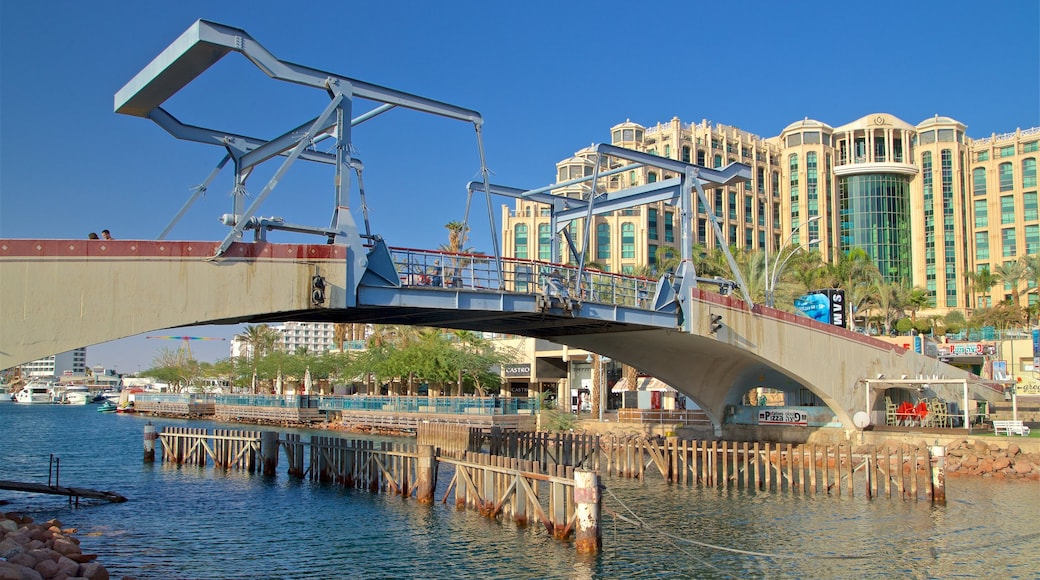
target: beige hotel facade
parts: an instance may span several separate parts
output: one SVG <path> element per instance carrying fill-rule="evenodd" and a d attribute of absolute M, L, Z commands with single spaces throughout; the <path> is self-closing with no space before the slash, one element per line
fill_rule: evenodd
<path fill-rule="evenodd" d="M 1040 127 L 972 139 L 966 135 L 966 126 L 952 118 L 936 116 L 913 125 L 887 113 L 872 113 L 836 128 L 810 118 L 789 124 L 778 136 L 764 137 L 730 126 L 708 122 L 685 124 L 677 118 L 650 127 L 627 121 L 610 128 L 610 144 L 709 167 L 741 162 L 751 166 L 752 179 L 738 185 L 706 190 L 710 208 L 700 206 L 691 220 L 693 242 L 709 249 L 717 246 L 706 211 L 716 212 L 727 245 L 775 253 L 782 242 L 814 247 L 829 261 L 853 248 L 866 249 L 887 281 L 926 288 L 937 311 L 983 307 L 1003 300 L 1012 293 L 1002 285 L 994 286 L 988 295 L 971 296 L 967 273 L 988 268 L 991 272 L 1001 264 L 1040 251 L 1037 187 Z M 677 248 L 680 239 L 678 207 L 659 202 L 594 218 L 587 259 L 612 272 L 633 273 L 653 265 L 658 248 Z M 508 257 L 559 261 L 560 256 L 552 256 L 548 207 L 536 202 L 518 200 L 513 208 L 503 206 L 503 254 Z M 614 191 L 676 177 L 657 168 L 643 167 L 598 179 L 597 192 Z M 597 156 L 591 146 L 556 164 L 556 183 L 592 175 Z M 581 184 L 555 189 L 553 194 L 587 198 L 589 185 Z M 1023 305 L 1037 303 L 1037 290 L 1034 281 L 1022 284 Z M 625 160 L 601 159 L 601 172 L 626 165 Z M 579 246 L 584 224 L 578 219 L 569 226 Z"/>

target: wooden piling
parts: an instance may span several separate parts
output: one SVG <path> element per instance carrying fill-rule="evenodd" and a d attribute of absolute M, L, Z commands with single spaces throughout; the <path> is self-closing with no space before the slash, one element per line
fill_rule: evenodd
<path fill-rule="evenodd" d="M 159 438 L 155 427 L 149 420 L 144 427 L 143 440 L 143 463 L 153 463 L 155 460 L 155 441 Z"/>
<path fill-rule="evenodd" d="M 583 554 L 594 554 L 600 551 L 602 544 L 600 530 L 601 496 L 599 488 L 599 476 L 596 472 L 584 470 L 574 470 L 574 499 L 576 522 L 575 541 L 577 552 Z"/>
<path fill-rule="evenodd" d="M 931 492 L 933 505 L 946 505 L 945 482 L 945 466 L 946 446 L 935 445 L 930 447 L 929 465 L 931 474 Z"/>
<path fill-rule="evenodd" d="M 278 463 L 278 433 L 271 431 L 265 431 L 261 433 L 261 445 L 260 450 L 262 469 L 262 473 L 266 476 L 275 476 Z"/>

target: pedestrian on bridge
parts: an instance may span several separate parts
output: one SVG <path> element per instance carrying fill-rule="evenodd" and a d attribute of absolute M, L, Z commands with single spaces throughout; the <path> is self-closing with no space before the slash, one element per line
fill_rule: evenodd
<path fill-rule="evenodd" d="M 102 238 L 106 240 L 111 240 L 113 239 L 108 229 L 104 229 L 101 233 Z"/>

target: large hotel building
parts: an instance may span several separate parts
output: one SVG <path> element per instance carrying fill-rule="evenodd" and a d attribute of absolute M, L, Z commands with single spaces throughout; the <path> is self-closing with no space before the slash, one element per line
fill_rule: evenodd
<path fill-rule="evenodd" d="M 792 123 L 777 136 L 765 138 L 733 127 L 705 121 L 686 125 L 677 118 L 648 127 L 627 120 L 609 130 L 613 145 L 715 168 L 737 161 L 751 166 L 751 179 L 738 185 L 706 190 L 710 208 L 696 204 L 698 214 L 691 218 L 693 242 L 710 249 L 717 245 L 706 212 L 715 212 L 728 246 L 775 252 L 782 242 L 813 246 L 829 261 L 853 248 L 862 248 L 871 256 L 887 281 L 926 288 L 937 311 L 982 307 L 1002 301 L 1012 293 L 1000 283 L 987 294 L 972 296 L 967 273 L 997 266 L 1040 251 L 1037 187 L 1037 164 L 1040 127 L 974 139 L 967 137 L 965 124 L 940 115 L 912 125 L 887 113 L 873 113 L 836 128 L 810 118 Z M 613 272 L 630 273 L 653 265 L 659 247 L 678 248 L 680 220 L 675 206 L 660 202 L 593 218 L 588 259 Z M 503 207 L 503 254 L 508 257 L 558 261 L 560 257 L 549 255 L 551 238 L 548 209 L 535 202 L 517 201 L 515 208 Z M 613 191 L 675 177 L 650 166 L 600 178 L 596 191 Z M 597 154 L 588 147 L 557 164 L 556 183 L 592 175 Z M 554 190 L 554 194 L 587 197 L 588 185 L 580 184 Z M 1030 305 L 1038 301 L 1035 280 L 1021 286 Z M 624 160 L 604 159 L 600 172 L 624 166 Z"/>

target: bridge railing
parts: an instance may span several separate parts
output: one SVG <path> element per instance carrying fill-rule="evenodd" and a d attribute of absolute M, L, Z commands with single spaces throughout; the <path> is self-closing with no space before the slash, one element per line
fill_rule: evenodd
<path fill-rule="evenodd" d="M 486 255 L 443 252 L 431 250 L 392 248 L 391 252 L 402 285 L 463 289 L 487 290 L 539 294 L 545 292 L 553 277 L 572 298 L 594 302 L 644 308 L 649 308 L 658 282 L 653 279 L 586 269 L 579 284 L 577 266 L 534 260 L 503 258 L 501 278 L 494 258 Z"/>

